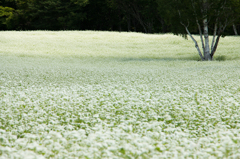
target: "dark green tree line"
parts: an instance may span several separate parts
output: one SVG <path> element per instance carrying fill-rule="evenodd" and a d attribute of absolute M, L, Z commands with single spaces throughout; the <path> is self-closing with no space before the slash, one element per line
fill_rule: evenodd
<path fill-rule="evenodd" d="M 39 0 L 17 0 L 13 1 L 9 0 L 5 0 L 5 3 L 1 3 L 0 13 L 0 17 L 2 22 L 1 29 L 27 30 L 37 30 L 41 29 L 48 30 L 67 30 L 80 29 L 81 23 L 86 17 L 86 13 L 82 9 L 88 4 L 88 0 L 43 0 L 45 1 Z"/>
<path fill-rule="evenodd" d="M 193 33 L 199 34 L 199 30 L 193 22 L 196 21 L 194 17 L 185 18 L 186 15 L 191 14 L 200 15 L 199 10 L 204 0 L 186 0 L 182 1 L 176 0 L 1 0 L 0 5 L 0 30 L 93 30 L 128 31 L 149 33 L 170 32 L 178 34 L 186 35 L 185 29 L 181 23 L 188 25 L 188 29 Z M 234 20 L 234 23 L 227 25 L 221 35 L 228 34 L 235 34 L 240 31 L 240 18 Z M 209 6 L 212 7 L 211 14 L 218 15 L 218 8 L 221 8 L 220 0 L 210 0 L 217 3 Z M 214 34 L 213 16 L 211 15 L 209 26 L 209 34 Z M 231 0 L 232 3 L 238 3 L 238 0 Z M 236 11 L 237 6 L 231 9 Z M 194 3 L 195 12 L 192 7 Z M 181 14 L 181 18 L 179 17 L 179 10 Z M 198 17 L 200 22 L 202 20 Z M 219 23 L 221 20 L 219 17 Z"/>

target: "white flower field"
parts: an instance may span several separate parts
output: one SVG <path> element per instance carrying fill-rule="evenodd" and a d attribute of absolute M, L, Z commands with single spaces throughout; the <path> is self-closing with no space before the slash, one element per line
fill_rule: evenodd
<path fill-rule="evenodd" d="M 39 32 L 0 32 L 1 37 L 0 44 L 0 158 L 40 158 L 137 158 L 141 159 L 157 158 L 229 158 L 236 159 L 240 157 L 240 37 L 223 38 L 218 50 L 219 58 L 224 57 L 225 61 L 200 62 L 192 42 L 173 35 L 149 35 L 132 33 L 86 32 Z"/>

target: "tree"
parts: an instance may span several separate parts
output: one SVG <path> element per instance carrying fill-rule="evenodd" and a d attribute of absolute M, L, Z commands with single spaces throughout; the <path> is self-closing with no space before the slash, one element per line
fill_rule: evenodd
<path fill-rule="evenodd" d="M 14 10 L 13 8 L 0 6 L 0 28 L 5 29 L 7 29 L 7 25 L 9 20 L 10 20 L 13 15 Z"/>
<path fill-rule="evenodd" d="M 45 1 L 39 0 L 3 0 L 0 4 L 0 29 L 28 30 L 37 30 L 41 29 L 46 30 L 52 30 L 81 29 L 81 22 L 86 18 L 86 14 L 82 12 L 82 8 L 88 4 L 88 0 L 43 0 Z"/>
<path fill-rule="evenodd" d="M 88 4 L 88 0 L 47 0 L 43 1 L 39 0 L 33 0 L 28 2 L 28 11 L 26 14 L 31 24 L 30 25 L 30 29 L 43 29 L 58 30 L 75 29 L 79 29 L 81 24 L 80 23 L 86 16 L 86 14 L 82 12 L 81 8 Z"/>
<path fill-rule="evenodd" d="M 87 6 L 83 9 L 85 14 L 87 15 L 85 20 L 84 21 L 84 28 L 82 29 L 93 30 L 106 30 L 110 31 L 115 30 L 121 30 L 119 24 L 121 20 L 120 19 L 121 13 L 119 13 L 115 7 L 115 6 L 112 5 L 112 1 L 110 0 L 89 0 L 89 2 Z"/>
<path fill-rule="evenodd" d="M 162 0 L 158 0 L 159 6 L 163 5 L 167 10 L 172 10 L 171 14 L 167 15 L 171 22 L 170 22 L 173 28 L 172 29 L 175 34 L 180 34 L 185 36 L 189 35 L 194 42 L 199 55 L 203 61 L 208 60 L 212 60 L 215 53 L 217 49 L 219 42 L 221 36 L 224 36 L 224 31 L 228 26 L 232 26 L 239 16 L 240 6 L 240 0 L 174 0 L 170 1 Z M 197 31 L 200 37 L 202 45 L 202 53 L 197 42 L 193 36 L 192 32 L 196 33 Z M 182 28 L 177 27 L 176 22 L 180 23 L 184 27 L 185 33 L 183 32 Z M 211 33 L 213 37 L 210 44 L 209 37 Z"/>
<path fill-rule="evenodd" d="M 113 0 L 113 1 L 119 8 L 120 9 L 125 12 L 125 15 L 128 20 L 128 26 L 130 26 L 131 20 L 133 18 L 141 25 L 145 33 L 151 33 L 155 32 L 156 28 L 154 27 L 156 22 L 157 9 L 157 5 L 156 0 Z"/>
<path fill-rule="evenodd" d="M 15 12 L 15 4 L 13 0 L 1 0 L 0 3 L 0 31 L 1 29 L 5 30 L 9 28 L 9 23 L 11 20 Z"/>

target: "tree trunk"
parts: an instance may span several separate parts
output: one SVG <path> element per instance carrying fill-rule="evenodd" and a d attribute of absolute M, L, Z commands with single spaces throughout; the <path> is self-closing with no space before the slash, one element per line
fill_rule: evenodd
<path fill-rule="evenodd" d="M 206 17 L 203 21 L 204 37 L 205 42 L 204 53 L 204 59 L 210 61 L 213 59 L 211 58 L 210 53 L 209 40 L 208 25 L 207 19 Z"/>
<path fill-rule="evenodd" d="M 167 31 L 167 27 L 165 21 L 161 16 L 157 16 L 158 21 L 161 23 L 161 28 L 162 26 L 161 30 L 162 28 L 162 33 L 166 33 Z"/>
<path fill-rule="evenodd" d="M 217 49 L 218 44 L 223 31 L 224 31 L 227 26 L 227 24 L 223 25 L 222 26 L 220 22 L 220 27 L 218 31 L 218 35 L 215 43 L 213 48 L 212 48 L 210 56 L 213 57 Z"/>
<path fill-rule="evenodd" d="M 167 31 L 166 26 L 164 19 L 160 19 L 162 20 L 160 21 L 162 25 L 162 32 L 165 33 L 167 32 L 166 29 Z"/>
<path fill-rule="evenodd" d="M 133 15 L 137 20 L 143 28 L 146 34 L 147 32 L 148 34 L 148 31 L 145 25 L 144 26 L 144 21 L 143 21 L 139 12 L 139 11 L 138 7 L 134 4 L 132 4 L 132 8 L 131 8 Z"/>
<path fill-rule="evenodd" d="M 238 34 L 235 24 L 233 24 L 233 29 L 236 36 L 238 35 Z"/>
<path fill-rule="evenodd" d="M 128 32 L 132 31 L 131 30 L 131 16 L 129 14 L 127 21 Z"/>
<path fill-rule="evenodd" d="M 211 51 L 211 55 L 212 53 L 214 48 L 215 40 L 216 35 L 218 27 L 218 19 L 216 19 L 216 23 L 215 23 L 213 36 L 212 40 Z"/>
<path fill-rule="evenodd" d="M 199 31 L 200 38 L 201 40 L 203 52 L 205 50 L 204 41 L 203 40 L 202 29 L 199 23 L 197 18 L 196 17 L 196 21 Z"/>
<path fill-rule="evenodd" d="M 215 44 L 212 50 L 210 55 L 211 57 L 212 59 L 217 49 L 218 45 L 221 35 L 219 34 L 217 37 Z"/>

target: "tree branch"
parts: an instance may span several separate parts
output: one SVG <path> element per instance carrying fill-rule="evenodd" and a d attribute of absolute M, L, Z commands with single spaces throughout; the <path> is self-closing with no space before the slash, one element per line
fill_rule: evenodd
<path fill-rule="evenodd" d="M 199 30 L 200 37 L 202 45 L 202 48 L 204 52 L 205 48 L 203 38 L 202 30 L 198 20 L 195 6 L 193 0 L 191 0 L 192 5 L 194 12 L 194 13 L 196 20 L 197 25 Z"/>
<path fill-rule="evenodd" d="M 201 52 L 201 50 L 200 50 L 197 42 L 189 31 L 188 29 L 188 25 L 187 27 L 180 19 L 180 22 L 184 27 L 186 31 L 193 41 L 194 41 L 196 49 L 198 50 L 199 56 L 200 56 L 202 61 L 204 61 L 204 58 Z M 178 10 L 179 16 L 181 20 L 181 12 Z M 189 26 L 189 23 L 188 24 Z"/>
<path fill-rule="evenodd" d="M 197 42 L 189 31 L 187 26 L 185 25 L 181 22 L 182 25 L 184 26 L 186 31 L 193 41 L 194 41 L 196 49 L 198 50 L 199 56 L 200 56 L 202 61 L 204 61 L 204 58 L 201 52 L 201 50 L 200 50 Z"/>
<path fill-rule="evenodd" d="M 213 49 L 215 41 L 217 31 L 218 25 L 218 19 L 217 17 L 216 22 L 214 27 L 213 40 L 212 38 L 211 50 L 211 54 L 213 51 Z"/>
<path fill-rule="evenodd" d="M 223 31 L 224 31 L 227 26 L 226 22 L 224 26 L 223 24 L 220 28 L 218 32 L 218 36 L 216 40 L 215 44 L 211 52 L 210 56 L 213 57 L 217 49 L 219 41 Z"/>

